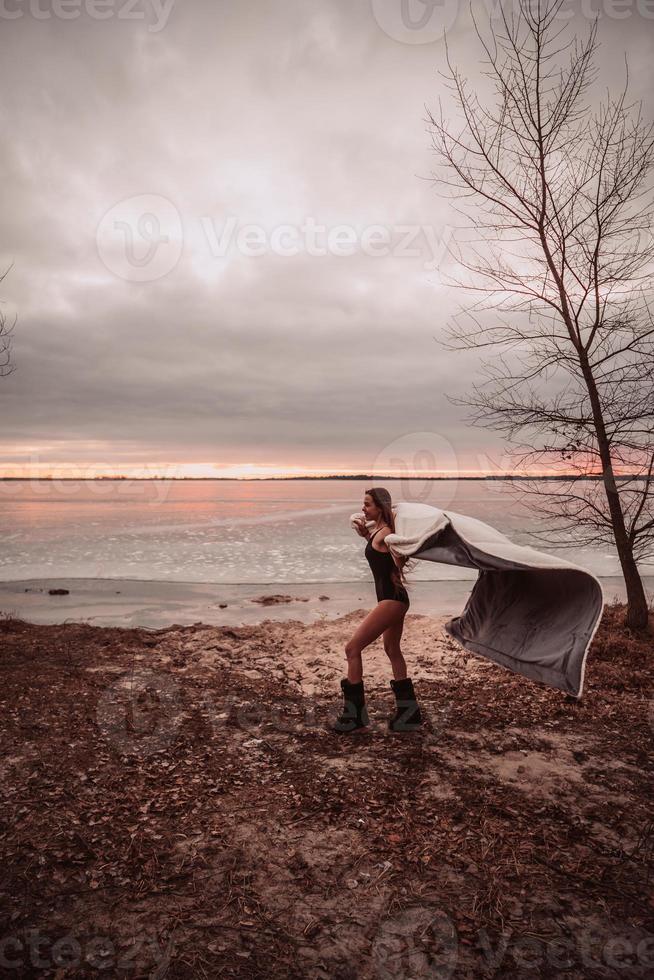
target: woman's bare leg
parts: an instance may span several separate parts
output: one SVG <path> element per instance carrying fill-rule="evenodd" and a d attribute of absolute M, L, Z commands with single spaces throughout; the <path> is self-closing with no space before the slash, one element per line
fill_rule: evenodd
<path fill-rule="evenodd" d="M 392 599 L 384 599 L 366 616 L 346 645 L 345 653 L 348 663 L 348 680 L 352 683 L 357 683 L 362 680 L 362 662 L 361 653 L 363 649 L 384 633 L 388 628 L 398 624 L 402 625 L 407 608 L 405 604 Z"/>
<path fill-rule="evenodd" d="M 401 649 L 400 643 L 403 630 L 404 620 L 404 616 L 401 621 L 388 627 L 384 632 L 383 636 L 384 648 L 391 664 L 394 680 L 402 680 L 407 678 L 407 667 Z"/>

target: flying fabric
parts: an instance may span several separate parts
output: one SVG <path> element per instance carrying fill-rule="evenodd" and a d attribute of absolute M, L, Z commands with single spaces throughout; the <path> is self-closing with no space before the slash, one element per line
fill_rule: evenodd
<path fill-rule="evenodd" d="M 478 577 L 462 613 L 445 624 L 446 631 L 466 649 L 530 679 L 553 687 L 579 699 L 582 695 L 586 657 L 601 617 L 604 601 L 601 584 L 596 577 L 576 564 L 515 543 L 494 528 L 474 518 L 419 503 L 399 501 L 393 508 L 396 530 L 384 539 L 394 555 L 478 569 Z M 360 512 L 350 517 L 351 526 L 364 515 Z"/>

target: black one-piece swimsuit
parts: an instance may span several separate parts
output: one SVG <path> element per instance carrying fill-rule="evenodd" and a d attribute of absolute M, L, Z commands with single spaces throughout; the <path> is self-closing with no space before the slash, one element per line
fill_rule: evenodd
<path fill-rule="evenodd" d="M 388 552 L 381 552 L 373 548 L 372 541 L 377 532 L 375 532 L 366 545 L 365 554 L 373 574 L 375 584 L 377 600 L 390 599 L 402 602 L 409 606 L 410 602 L 407 590 L 402 586 L 396 588 L 391 578 L 391 574 L 396 567 L 392 555 Z"/>

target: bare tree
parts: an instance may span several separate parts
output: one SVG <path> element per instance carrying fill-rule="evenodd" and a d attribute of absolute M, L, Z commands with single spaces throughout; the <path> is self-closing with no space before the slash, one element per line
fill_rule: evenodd
<path fill-rule="evenodd" d="M 11 363 L 11 336 L 16 320 L 9 327 L 3 311 L 0 308 L 0 377 L 4 377 L 13 372 L 14 368 Z M 11 269 L 7 269 L 4 273 L 0 275 L 0 281 L 1 283 Z"/>
<path fill-rule="evenodd" d="M 558 14 L 566 0 L 521 0 L 499 8 L 497 21 L 490 19 L 486 38 L 472 16 L 493 90 L 485 106 L 447 54 L 446 81 L 459 117 L 455 124 L 445 118 L 442 103 L 427 119 L 439 167 L 433 175 L 467 220 L 448 249 L 465 278 L 452 278 L 454 286 L 472 291 L 469 305 L 449 324 L 446 347 L 452 349 L 487 348 L 482 384 L 472 386 L 471 394 L 450 401 L 474 407 L 471 421 L 504 432 L 523 468 L 538 461 L 556 475 L 564 463 L 567 479 L 545 484 L 520 484 L 522 492 L 536 496 L 537 511 L 564 532 L 566 542 L 615 542 L 628 595 L 627 624 L 639 629 L 648 627 L 648 606 L 637 562 L 654 554 L 653 468 L 654 460 L 654 325 L 647 292 L 654 257 L 651 173 L 654 153 L 654 126 L 643 121 L 641 105 L 627 103 L 628 69 L 623 90 L 590 109 L 585 93 L 596 76 L 597 19 L 583 42 L 572 36 L 560 40 L 570 27 Z"/>

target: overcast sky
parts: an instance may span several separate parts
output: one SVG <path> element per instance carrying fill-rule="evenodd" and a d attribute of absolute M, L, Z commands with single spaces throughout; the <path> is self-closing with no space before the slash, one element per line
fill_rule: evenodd
<path fill-rule="evenodd" d="M 478 355 L 448 353 L 439 344 L 445 324 L 462 299 L 439 279 L 442 242 L 456 216 L 428 179 L 433 167 L 424 109 L 445 92 L 437 71 L 444 68 L 443 25 L 457 63 L 473 71 L 478 52 L 466 5 L 445 0 L 429 6 L 410 0 L 408 26 L 401 21 L 401 0 L 61 0 L 0 0 L 1 182 L 3 197 L 0 270 L 14 264 L 0 287 L 5 316 L 18 315 L 13 342 L 14 373 L 0 382 L 3 427 L 0 472 L 92 472 L 221 474 L 371 470 L 424 449 L 444 471 L 494 471 L 503 458 L 502 440 L 465 422 L 466 411 L 444 397 L 461 395 L 477 377 Z M 581 32 L 588 30 L 588 12 L 601 7 L 601 78 L 609 84 L 622 77 L 624 52 L 629 56 L 632 94 L 651 117 L 654 85 L 654 0 L 588 0 L 569 4 Z"/>

